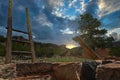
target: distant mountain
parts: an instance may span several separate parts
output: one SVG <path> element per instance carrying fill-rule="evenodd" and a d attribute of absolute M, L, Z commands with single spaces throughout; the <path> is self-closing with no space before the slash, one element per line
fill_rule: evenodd
<path fill-rule="evenodd" d="M 114 43 L 113 41 L 113 46 L 119 46 L 120 48 L 120 41 L 115 41 Z"/>

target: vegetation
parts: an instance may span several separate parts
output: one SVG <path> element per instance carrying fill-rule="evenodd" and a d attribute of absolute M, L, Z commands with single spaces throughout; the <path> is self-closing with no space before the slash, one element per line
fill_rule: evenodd
<path fill-rule="evenodd" d="M 76 47 L 70 50 L 71 56 L 78 57 L 80 57 L 82 55 L 83 51 L 81 47 Z"/>
<path fill-rule="evenodd" d="M 85 43 L 87 43 L 89 47 L 90 47 L 94 50 L 97 48 L 102 48 L 111 47 L 112 45 L 113 38 L 112 37 L 108 37 L 104 35 L 107 33 L 107 30 L 103 29 L 100 29 L 101 24 L 100 21 L 99 22 L 97 18 L 95 18 L 89 14 L 82 14 L 84 15 L 80 15 L 80 20 L 78 21 L 79 25 L 79 29 L 78 27 L 80 34 L 79 36 L 83 39 Z"/>
<path fill-rule="evenodd" d="M 113 47 L 112 47 L 110 51 L 110 55 L 113 56 L 120 57 L 120 46 L 115 46 Z"/>
<path fill-rule="evenodd" d="M 60 56 L 63 54 L 66 54 L 64 53 L 68 50 L 64 47 L 66 46 L 59 46 L 54 44 L 46 43 L 41 43 L 35 42 L 35 48 L 36 56 L 39 57 L 47 57 Z"/>
<path fill-rule="evenodd" d="M 77 48 L 72 49 L 70 50 L 65 47 L 65 45 L 60 45 L 60 46 L 55 44 L 47 43 L 34 42 L 36 56 L 39 57 L 49 57 L 47 58 L 59 56 L 61 57 L 66 56 L 66 55 L 68 52 L 69 50 L 70 54 L 70 55 L 75 56 L 80 56 L 81 54 L 81 49 Z M 25 43 L 12 42 L 12 50 L 17 50 L 20 51 L 18 50 L 23 51 L 30 51 L 29 44 Z M 6 40 L 2 35 L 0 38 L 0 56 L 3 55 L 5 55 L 5 40 Z M 18 36 L 14 36 L 11 38 L 15 39 L 26 40 L 24 37 Z M 16 53 L 15 55 L 17 55 Z"/>
<path fill-rule="evenodd" d="M 4 36 L 0 35 L 0 42 L 5 42 L 6 38 Z"/>
<path fill-rule="evenodd" d="M 5 51 L 5 46 L 1 44 L 0 45 L 0 56 L 4 56 L 5 54 L 4 55 Z"/>
<path fill-rule="evenodd" d="M 85 61 L 85 59 L 77 57 L 73 57 L 69 56 L 71 57 L 57 57 L 47 58 L 43 58 L 43 60 L 50 62 L 80 62 Z M 89 58 L 88 60 L 90 60 Z"/>

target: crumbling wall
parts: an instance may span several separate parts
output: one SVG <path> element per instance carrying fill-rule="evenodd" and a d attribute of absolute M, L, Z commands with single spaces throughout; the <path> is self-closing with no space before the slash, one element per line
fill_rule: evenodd
<path fill-rule="evenodd" d="M 109 63 L 107 64 L 106 64 L 98 66 L 96 72 L 97 70 L 96 76 L 96 80 L 120 80 L 120 63 Z"/>
<path fill-rule="evenodd" d="M 61 64 L 54 66 L 53 65 L 53 69 L 55 80 L 80 80 L 80 74 L 81 64 L 79 63 L 66 63 L 68 64 L 64 63 L 66 64 L 62 63 Z"/>
<path fill-rule="evenodd" d="M 12 64 L 6 64 L 0 65 L 0 80 L 8 79 L 9 80 L 32 80 L 36 79 L 43 80 L 120 80 L 120 62 L 118 61 L 106 61 L 106 60 L 101 62 L 91 61 L 87 61 L 80 63 L 28 63 Z"/>

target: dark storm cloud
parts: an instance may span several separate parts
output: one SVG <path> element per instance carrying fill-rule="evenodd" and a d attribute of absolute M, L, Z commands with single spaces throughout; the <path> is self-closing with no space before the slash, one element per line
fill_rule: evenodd
<path fill-rule="evenodd" d="M 0 0 L 0 26 L 6 26 L 7 20 L 7 14 L 8 16 L 7 12 L 7 8 L 8 8 L 7 4 L 7 0 L 3 1 L 5 0 Z"/>
<path fill-rule="evenodd" d="M 35 35 L 36 39 L 36 40 L 40 40 L 53 39 L 53 32 L 51 28 L 49 27 L 43 27 L 45 28 L 40 28 L 40 31 L 38 27 L 38 30 L 35 30 L 34 34 L 37 34 Z"/>
<path fill-rule="evenodd" d="M 56 16 L 51 13 L 53 8 L 54 7 L 50 5 L 48 0 L 38 0 L 38 2 L 35 0 L 13 0 L 13 28 L 23 30 L 27 31 L 25 30 L 27 30 L 26 25 L 25 10 L 26 7 L 29 8 L 29 13 L 31 21 L 32 28 L 33 32 L 36 37 L 36 39 L 42 39 L 40 40 L 47 39 L 53 39 L 51 38 L 56 37 L 55 33 L 60 35 L 61 36 L 62 36 L 60 32 L 60 29 L 64 29 L 65 27 L 64 23 L 64 19 Z M 1 21 L 0 22 L 0 26 L 2 26 L 6 27 L 7 23 L 8 7 L 8 0 L 0 0 L 0 17 Z M 35 18 L 38 18 L 39 14 L 40 15 L 45 15 L 46 19 L 47 20 L 43 20 L 43 23 L 40 23 L 40 20 L 36 21 Z M 49 24 L 54 24 L 50 27 L 49 28 Z M 53 31 L 54 30 L 52 33 L 52 27 L 54 28 Z M 48 24 L 47 26 L 42 24 Z M 44 19 L 45 19 L 44 16 L 42 16 L 43 18 Z"/>
<path fill-rule="evenodd" d="M 31 17 L 38 15 L 39 13 L 39 9 L 35 2 L 35 0 L 28 0 L 30 1 L 26 0 L 13 0 L 13 27 L 24 30 L 25 28 L 26 30 L 26 21 L 25 12 L 25 8 L 28 8 L 29 10 L 29 14 L 31 19 L 33 18 Z"/>
<path fill-rule="evenodd" d="M 32 15 L 36 15 L 40 13 L 38 13 L 39 10 L 34 1 L 35 0 L 28 0 L 30 1 L 26 0 L 13 0 L 13 27 L 14 27 L 18 29 L 24 29 L 25 23 L 25 9 L 26 7 L 29 8 L 29 12 L 30 11 Z M 8 9 L 8 0 L 0 0 L 0 17 L 1 21 L 0 22 L 0 26 L 6 26 L 7 24 Z M 33 12 L 35 13 L 32 13 Z"/>
<path fill-rule="evenodd" d="M 98 4 L 98 0 L 93 0 L 89 2 L 88 2 L 86 6 L 85 7 L 85 13 L 88 13 L 94 16 L 95 17 L 97 17 L 98 6 L 97 2 Z"/>

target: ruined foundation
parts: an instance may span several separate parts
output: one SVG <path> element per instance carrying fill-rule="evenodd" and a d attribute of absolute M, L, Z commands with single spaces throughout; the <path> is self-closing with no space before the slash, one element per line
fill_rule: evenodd
<path fill-rule="evenodd" d="M 15 80 L 120 80 L 120 62 L 118 61 L 113 62 L 109 61 L 102 63 L 93 61 L 91 62 L 75 63 L 26 63 L 12 64 L 8 64 L 0 65 L 0 80 L 5 80 L 3 79 L 12 80 L 10 79 Z"/>

